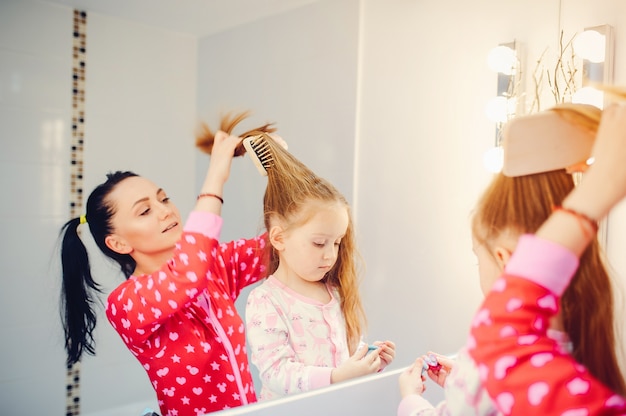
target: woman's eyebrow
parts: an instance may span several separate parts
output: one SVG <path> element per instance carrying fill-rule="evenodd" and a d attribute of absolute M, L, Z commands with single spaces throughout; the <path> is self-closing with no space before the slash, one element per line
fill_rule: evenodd
<path fill-rule="evenodd" d="M 139 204 L 143 202 L 147 201 L 150 199 L 147 197 L 143 197 L 145 198 L 142 198 L 136 201 L 133 205 L 133 207 L 134 207 Z"/>
<path fill-rule="evenodd" d="M 147 196 L 136 201 L 133 205 L 133 207 L 142 202 L 148 201 L 149 199 Z M 161 188 L 159 188 L 158 190 L 157 188 L 156 195 L 158 195 L 163 192 L 165 191 Z"/>

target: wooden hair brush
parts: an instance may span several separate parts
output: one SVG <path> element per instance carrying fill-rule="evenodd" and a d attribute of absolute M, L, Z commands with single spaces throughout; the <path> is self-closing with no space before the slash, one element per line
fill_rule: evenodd
<path fill-rule="evenodd" d="M 567 168 L 584 162 L 590 158 L 595 136 L 591 130 L 583 128 L 566 119 L 556 111 L 549 110 L 539 113 L 514 118 L 504 125 L 502 145 L 504 152 L 504 157 L 502 173 L 506 176 L 514 177 Z"/>
<path fill-rule="evenodd" d="M 246 137 L 243 141 L 243 145 L 258 171 L 263 176 L 267 176 L 267 169 L 273 165 L 273 159 L 269 143 L 268 142 L 268 134 L 261 134 L 259 135 Z"/>

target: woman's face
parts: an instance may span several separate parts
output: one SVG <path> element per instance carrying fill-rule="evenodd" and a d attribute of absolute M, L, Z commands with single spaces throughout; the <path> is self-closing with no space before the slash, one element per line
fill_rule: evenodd
<path fill-rule="evenodd" d="M 127 178 L 120 182 L 108 197 L 115 213 L 112 219 L 114 234 L 106 238 L 113 237 L 117 245 L 111 249 L 131 255 L 139 263 L 138 258 L 144 257 L 157 256 L 164 253 L 171 253 L 182 234 L 182 225 L 179 212 L 175 205 L 171 203 L 164 190 L 145 178 L 137 176 Z"/>

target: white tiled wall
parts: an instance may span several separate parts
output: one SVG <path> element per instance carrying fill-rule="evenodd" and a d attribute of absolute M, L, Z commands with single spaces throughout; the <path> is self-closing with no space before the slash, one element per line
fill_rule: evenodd
<path fill-rule="evenodd" d="M 57 236 L 62 224 L 69 219 L 69 170 L 72 109 L 72 9 L 28 0 L 1 0 L 0 5 L 0 193 L 0 228 L 2 232 L 0 262 L 3 266 L 0 295 L 0 415 L 65 414 L 66 376 L 62 329 L 58 310 L 60 279 L 58 267 Z M 182 212 L 188 212 L 194 199 L 194 130 L 196 118 L 196 39 L 192 36 L 169 32 L 95 14 L 88 14 L 85 120 L 85 189 L 89 190 L 102 181 L 109 170 L 128 169 L 148 177 L 163 186 L 176 199 Z M 147 402 L 155 405 L 153 391 L 143 371 L 101 314 L 97 332 L 97 359 L 88 356 L 84 361 L 80 384 L 82 415 L 135 403 L 134 414 L 139 415 Z M 95 266 L 95 277 L 107 290 L 122 280 L 103 260 L 88 237 L 86 241 Z"/>
<path fill-rule="evenodd" d="M 0 262 L 3 266 L 0 295 L 0 331 L 2 335 L 0 361 L 0 413 L 20 415 L 43 413 L 63 413 L 65 404 L 65 371 L 62 333 L 58 311 L 58 277 L 50 272 L 53 248 L 60 224 L 68 215 L 67 201 L 71 98 L 72 11 L 68 9 L 20 1 L 1 1 L 0 6 L 0 176 L 0 228 L 2 232 Z"/>

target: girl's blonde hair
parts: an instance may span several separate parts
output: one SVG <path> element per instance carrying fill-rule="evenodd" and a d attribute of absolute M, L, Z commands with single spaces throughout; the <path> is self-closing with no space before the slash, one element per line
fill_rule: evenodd
<path fill-rule="evenodd" d="M 561 315 L 563 326 L 573 345 L 573 355 L 578 362 L 586 366 L 593 375 L 614 391 L 622 395 L 626 394 L 626 385 L 620 371 L 616 350 L 617 343 L 612 282 L 603 260 L 602 249 L 595 238 L 581 257 L 579 269 L 561 299 Z M 498 173 L 479 201 L 472 220 L 472 233 L 478 242 L 490 248 L 501 234 L 508 231 L 519 233 L 535 233 L 552 212 L 554 206 L 559 205 L 575 186 L 573 178 L 563 170 L 557 170 L 512 178 Z M 592 111 L 569 103 L 551 109 L 580 127 L 596 132 L 598 128 L 601 112 Z"/>
<path fill-rule="evenodd" d="M 349 219 L 347 230 L 340 243 L 337 259 L 334 266 L 325 276 L 323 281 L 337 290 L 340 298 L 341 309 L 345 320 L 348 346 L 351 354 L 355 352 L 365 328 L 366 320 L 359 289 L 359 268 L 363 261 L 357 249 L 355 232 L 350 207 L 344 196 L 328 181 L 318 176 L 268 135 L 275 130 L 270 123 L 251 130 L 239 135 L 245 137 L 261 135 L 269 147 L 273 165 L 267 169 L 267 186 L 263 200 L 264 223 L 267 231 L 271 228 L 270 222 L 276 217 L 291 227 L 299 226 L 307 222 L 314 213 L 314 206 L 310 203 L 339 203 L 346 207 Z M 235 126 L 248 116 L 248 112 L 223 118 L 220 129 L 231 134 Z M 197 145 L 206 152 L 213 141 L 213 132 L 204 124 L 201 134 L 197 138 Z M 266 244 L 266 258 L 269 262 L 268 276 L 275 272 L 279 263 L 278 255 L 271 244 Z M 242 145 L 235 152 L 235 157 L 244 154 L 245 150 Z"/>
<path fill-rule="evenodd" d="M 364 329 L 366 319 L 360 296 L 358 270 L 361 259 L 357 249 L 354 226 L 349 204 L 343 195 L 328 181 L 318 176 L 268 135 L 262 134 L 269 147 L 273 159 L 272 166 L 267 169 L 268 179 L 264 200 L 264 221 L 266 229 L 270 229 L 272 222 L 277 219 L 291 227 L 298 227 L 308 222 L 315 212 L 315 203 L 341 203 L 347 211 L 349 220 L 346 232 L 341 240 L 335 265 L 325 276 L 323 281 L 338 291 L 346 328 L 348 345 L 351 353 L 355 352 Z M 279 262 L 278 253 L 268 244 L 269 256 L 269 274 L 277 269 Z"/>

